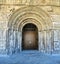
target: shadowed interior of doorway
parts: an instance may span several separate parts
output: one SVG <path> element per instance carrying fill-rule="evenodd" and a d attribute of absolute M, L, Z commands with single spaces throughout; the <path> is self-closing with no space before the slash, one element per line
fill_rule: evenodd
<path fill-rule="evenodd" d="M 25 25 L 22 30 L 22 50 L 38 50 L 38 31 L 37 27 L 33 24 L 31 23 L 29 23 Z"/>

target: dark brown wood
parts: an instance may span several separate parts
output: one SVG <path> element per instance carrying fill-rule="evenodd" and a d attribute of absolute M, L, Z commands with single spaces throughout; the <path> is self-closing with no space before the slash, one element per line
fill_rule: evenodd
<path fill-rule="evenodd" d="M 38 48 L 38 31 L 34 30 L 37 28 L 32 29 L 34 28 L 30 28 L 30 30 L 27 29 L 29 27 L 25 28 L 25 29 L 27 30 L 23 31 L 22 36 L 23 34 L 22 43 L 22 49 L 25 50 L 37 50 Z"/>

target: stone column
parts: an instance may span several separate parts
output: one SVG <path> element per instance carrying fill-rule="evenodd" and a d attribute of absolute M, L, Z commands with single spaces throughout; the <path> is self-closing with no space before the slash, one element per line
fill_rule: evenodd
<path fill-rule="evenodd" d="M 13 32 L 14 34 L 13 30 L 9 30 L 9 54 L 12 54 L 12 52 L 14 49 L 14 36 Z"/>
<path fill-rule="evenodd" d="M 6 32 L 6 51 L 8 55 L 9 53 L 9 49 L 10 45 L 9 38 L 9 28 Z"/>
<path fill-rule="evenodd" d="M 39 35 L 39 45 L 38 43 L 39 47 L 39 50 L 42 52 L 44 52 L 45 45 L 44 40 L 44 32 L 42 31 L 40 31 L 38 35 Z"/>
<path fill-rule="evenodd" d="M 51 30 L 51 54 L 54 50 L 54 30 Z"/>
<path fill-rule="evenodd" d="M 18 47 L 21 52 L 22 49 L 22 32 L 18 32 Z"/>
<path fill-rule="evenodd" d="M 16 29 L 14 32 L 14 48 L 16 54 L 18 51 L 18 31 Z"/>
<path fill-rule="evenodd" d="M 51 31 L 49 30 L 45 31 L 47 32 L 46 37 L 47 35 L 47 43 L 46 41 L 47 45 L 47 49 L 46 52 L 49 53 L 51 52 Z"/>
<path fill-rule="evenodd" d="M 44 45 L 44 52 L 48 51 L 47 50 L 47 37 L 46 36 L 47 34 L 45 29 L 43 32 L 43 37 L 44 41 L 43 39 L 44 43 L 43 41 Z"/>
<path fill-rule="evenodd" d="M 38 32 L 38 49 L 40 52 L 41 48 L 41 32 Z"/>
<path fill-rule="evenodd" d="M 15 48 L 16 50 L 16 45 L 15 47 L 16 43 L 16 31 L 13 31 L 13 40 L 14 52 L 16 51 Z"/>

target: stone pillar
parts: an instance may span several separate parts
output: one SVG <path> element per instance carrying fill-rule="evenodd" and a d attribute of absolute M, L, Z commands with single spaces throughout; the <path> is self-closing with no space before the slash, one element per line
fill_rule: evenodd
<path fill-rule="evenodd" d="M 43 31 L 41 31 L 38 33 L 39 39 L 39 45 L 38 43 L 39 47 L 39 50 L 42 52 L 44 52 L 45 45 L 44 40 L 44 35 Z"/>
<path fill-rule="evenodd" d="M 22 32 L 18 32 L 18 47 L 21 52 L 22 49 Z"/>
<path fill-rule="evenodd" d="M 51 30 L 51 54 L 54 50 L 54 30 Z"/>
<path fill-rule="evenodd" d="M 44 30 L 43 33 L 43 39 L 44 43 L 43 41 L 44 45 L 44 52 L 48 51 L 47 50 L 47 40 L 46 33 L 47 35 L 46 30 Z"/>
<path fill-rule="evenodd" d="M 14 49 L 14 34 L 13 30 L 9 30 L 8 37 L 9 37 L 8 40 L 9 44 L 8 45 L 9 47 L 8 54 L 12 54 L 12 52 Z"/>
<path fill-rule="evenodd" d="M 14 32 L 14 46 L 13 44 L 15 52 L 16 54 L 18 51 L 18 31 L 16 29 Z"/>
<path fill-rule="evenodd" d="M 16 49 L 15 51 L 16 47 L 15 44 L 16 46 L 16 31 L 13 31 L 13 40 L 14 52 L 15 53 Z"/>
<path fill-rule="evenodd" d="M 46 47 L 47 45 L 47 51 L 46 49 L 47 53 L 50 53 L 51 51 L 51 40 L 52 42 L 51 35 L 51 31 L 49 30 L 45 31 L 47 32 L 46 37 L 47 35 L 47 43 Z"/>
<path fill-rule="evenodd" d="M 38 49 L 40 52 L 41 48 L 41 32 L 38 32 Z"/>
<path fill-rule="evenodd" d="M 6 30 L 6 55 L 8 51 L 7 43 L 8 45 L 8 30 Z"/>
<path fill-rule="evenodd" d="M 9 54 L 9 42 L 10 44 L 9 39 L 9 30 L 7 30 L 6 33 L 6 53 Z"/>

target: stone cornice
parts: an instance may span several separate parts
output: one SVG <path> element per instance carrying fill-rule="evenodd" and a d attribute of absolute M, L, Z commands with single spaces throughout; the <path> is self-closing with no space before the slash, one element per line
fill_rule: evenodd
<path fill-rule="evenodd" d="M 49 5 L 50 4 L 46 5 L 42 5 L 44 4 L 38 5 L 32 5 L 20 4 L 0 4 L 1 7 L 2 5 L 5 6 L 49 6 L 60 7 L 60 5 L 53 5 L 55 4 Z"/>

